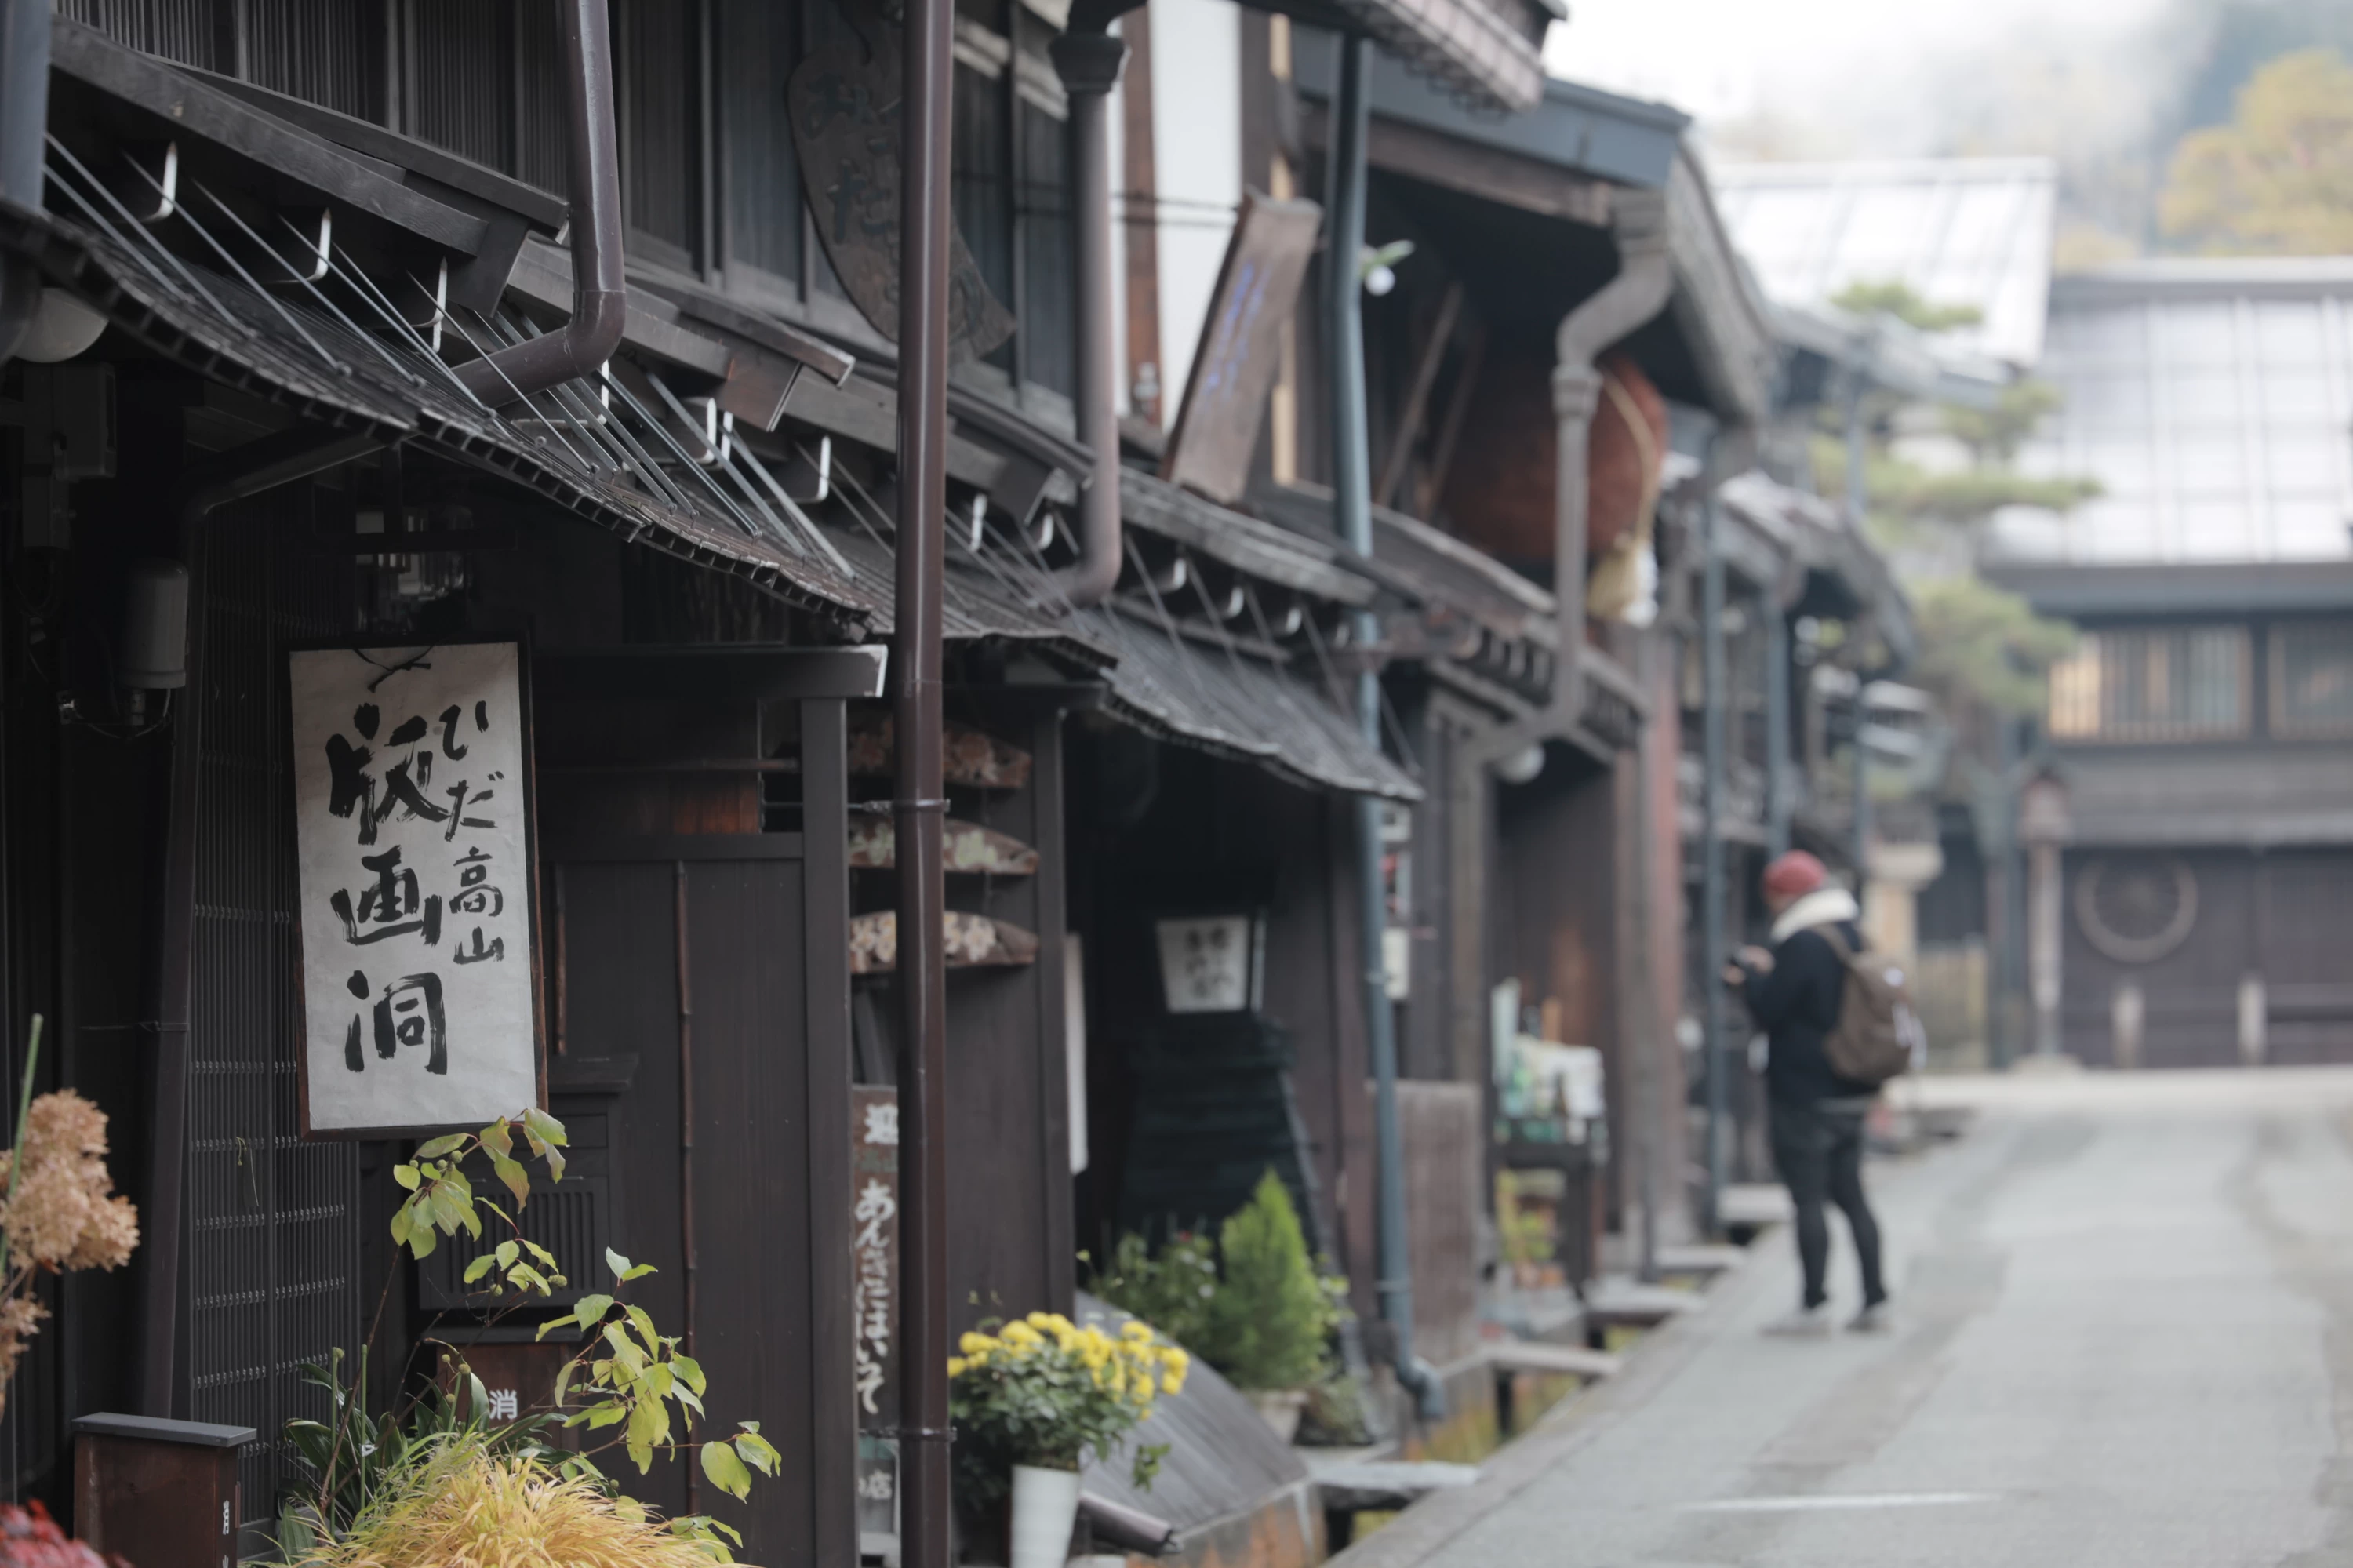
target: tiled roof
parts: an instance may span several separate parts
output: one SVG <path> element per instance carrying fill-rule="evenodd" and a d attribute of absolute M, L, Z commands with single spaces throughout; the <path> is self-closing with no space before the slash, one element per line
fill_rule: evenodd
<path fill-rule="evenodd" d="M 1854 283 L 1902 281 L 1933 303 L 1975 305 L 1984 313 L 1983 325 L 1939 335 L 1940 341 L 2024 368 L 2042 355 L 2054 221 L 2056 165 L 2041 157 L 1722 165 L 1709 170 L 1724 219 L 1770 300 L 1787 305 L 1823 304 Z"/>

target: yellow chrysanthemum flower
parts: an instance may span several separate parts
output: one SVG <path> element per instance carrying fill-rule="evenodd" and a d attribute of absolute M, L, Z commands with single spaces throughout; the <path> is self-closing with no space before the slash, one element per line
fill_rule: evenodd
<path fill-rule="evenodd" d="M 962 1375 L 970 1364 L 964 1357 L 953 1356 L 947 1359 L 948 1375 L 953 1378 Z"/>
<path fill-rule="evenodd" d="M 967 1331 L 961 1336 L 958 1344 L 959 1350 L 968 1356 L 980 1353 L 997 1348 L 997 1341 L 989 1337 L 976 1332 Z"/>

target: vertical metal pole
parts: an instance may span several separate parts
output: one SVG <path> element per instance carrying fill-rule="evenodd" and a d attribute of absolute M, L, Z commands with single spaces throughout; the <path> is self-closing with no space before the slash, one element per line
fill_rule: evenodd
<path fill-rule="evenodd" d="M 1981 834 L 1987 841 L 1986 894 L 1989 975 L 1988 1030 L 1991 1067 L 2006 1071 L 2019 1050 L 2018 1023 L 2021 1011 L 2017 1001 L 2022 966 L 2018 961 L 2020 928 L 2016 894 L 2017 857 L 2018 720 L 2009 715 L 1996 717 L 1997 773 L 1992 810 L 1993 832 Z"/>
<path fill-rule="evenodd" d="M 1703 878 L 1702 932 L 1705 1005 L 1705 1224 L 1710 1234 L 1721 1234 L 1721 1201 L 1725 1174 L 1725 1132 L 1728 1095 L 1725 1054 L 1728 1027 L 1727 997 L 1720 977 L 1728 960 L 1725 928 L 1725 867 L 1721 827 L 1726 749 L 1725 715 L 1727 679 L 1723 629 L 1725 586 L 1719 536 L 1721 503 L 1712 488 L 1702 510 L 1703 591 L 1702 627 L 1704 688 L 1701 853 Z"/>
<path fill-rule="evenodd" d="M 1850 522 L 1859 529 L 1867 506 L 1867 448 L 1863 405 L 1868 380 L 1865 364 L 1860 361 L 1848 366 L 1843 409 L 1845 510 Z"/>
<path fill-rule="evenodd" d="M 0 206 L 37 212 L 43 207 L 45 145 L 49 76 L 51 6 L 47 0 L 0 0 Z M 40 275 L 28 260 L 12 254 L 0 258 L 0 365 L 15 352 L 37 309 L 41 288 Z"/>
<path fill-rule="evenodd" d="M 25 210 L 38 211 L 44 204 L 44 173 L 52 11 L 49 0 L 0 0 L 0 200 Z"/>
<path fill-rule="evenodd" d="M 1777 857 L 1789 850 L 1793 810 L 1791 758 L 1790 639 L 1788 619 L 1773 594 L 1768 593 L 1759 604 L 1766 621 L 1767 829 L 1768 855 Z"/>
<path fill-rule="evenodd" d="M 1651 751 L 1659 733 L 1647 722 L 1639 726 L 1630 752 L 1634 800 L 1630 844 L 1630 906 L 1631 942 L 1629 969 L 1633 993 L 1622 1013 L 1630 1020 L 1630 1092 L 1631 1154 L 1639 1211 L 1639 1277 L 1647 1283 L 1658 1279 L 1658 1159 L 1663 1132 L 1658 1090 L 1658 1056 L 1663 1039 L 1651 954 L 1654 916 L 1654 810 Z M 1638 633 L 1637 673 L 1640 689 L 1655 703 L 1661 696 L 1655 676 L 1657 633 L 1647 630 Z"/>
<path fill-rule="evenodd" d="M 1370 40 L 1348 36 L 1339 45 L 1339 79 L 1333 99 L 1330 185 L 1325 258 L 1335 523 L 1348 548 L 1364 557 L 1373 553 L 1361 310 L 1356 262 L 1364 245 Z M 1355 844 L 1359 898 L 1359 945 L 1367 1041 L 1374 1079 L 1377 1157 L 1377 1295 L 1384 1322 L 1393 1337 L 1398 1382 L 1415 1394 L 1426 1415 L 1439 1413 L 1440 1386 L 1413 1353 L 1413 1313 L 1401 1137 L 1397 1105 L 1398 1057 L 1394 1014 L 1386 984 L 1384 938 L 1387 923 L 1378 799 L 1363 794 L 1356 800 Z M 1378 674 L 1368 666 L 1356 678 L 1357 720 L 1366 739 L 1377 748 L 1382 742 Z M 1371 647 L 1380 631 L 1374 614 L 1360 610 L 1353 620 L 1353 639 L 1359 649 Z"/>
<path fill-rule="evenodd" d="M 891 666 L 896 755 L 895 800 L 901 1141 L 902 1395 L 900 1423 L 902 1561 L 907 1568 L 946 1568 L 951 1557 L 946 1249 L 945 1093 L 941 653 L 944 523 L 953 0 L 910 0 L 905 9 L 900 270 L 898 479 L 893 650 Z"/>
<path fill-rule="evenodd" d="M 673 902 L 678 1022 L 680 1109 L 680 1235 L 682 1269 L 682 1332 L 684 1351 L 691 1360 L 696 1352 L 697 1284 L 699 1268 L 695 1196 L 695 1135 L 697 1124 L 696 1084 L 693 1048 L 688 864 L 683 859 L 674 863 Z M 686 1512 L 699 1513 L 699 1478 L 694 1467 L 686 1470 Z"/>
<path fill-rule="evenodd" d="M 1849 526 L 1860 533 L 1867 510 L 1867 445 L 1863 409 L 1864 396 L 1869 384 L 1868 366 L 1871 347 L 1859 348 L 1857 361 L 1849 367 L 1844 409 L 1845 510 Z M 1868 771 L 1862 732 L 1864 714 L 1860 683 L 1856 690 L 1852 760 L 1852 816 L 1851 853 L 1854 871 L 1854 895 L 1859 906 L 1867 901 L 1869 820 Z"/>
<path fill-rule="evenodd" d="M 1060 579 L 1074 608 L 1100 603 L 1114 588 L 1121 567 L 1120 459 L 1116 406 L 1119 379 L 1112 200 L 1110 94 L 1119 81 L 1129 49 L 1123 37 L 1074 30 L 1056 37 L 1049 49 L 1069 97 L 1074 169 L 1073 224 L 1077 306 L 1074 401 L 1078 436 L 1093 454 L 1090 482 L 1081 503 L 1081 555 Z"/>
<path fill-rule="evenodd" d="M 1869 852 L 1872 831 L 1872 810 L 1869 791 L 1869 761 L 1863 734 L 1866 714 L 1860 683 L 1855 694 L 1854 731 L 1850 762 L 1853 801 L 1851 852 L 1855 877 L 1854 895 L 1859 908 L 1868 905 L 1869 883 Z"/>

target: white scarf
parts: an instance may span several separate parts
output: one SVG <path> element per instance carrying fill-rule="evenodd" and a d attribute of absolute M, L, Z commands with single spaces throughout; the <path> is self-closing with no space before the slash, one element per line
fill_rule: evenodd
<path fill-rule="evenodd" d="M 1859 919 L 1860 909 L 1853 896 L 1845 888 L 1828 885 L 1800 896 L 1777 916 L 1771 928 L 1771 939 L 1778 945 L 1799 931 Z"/>

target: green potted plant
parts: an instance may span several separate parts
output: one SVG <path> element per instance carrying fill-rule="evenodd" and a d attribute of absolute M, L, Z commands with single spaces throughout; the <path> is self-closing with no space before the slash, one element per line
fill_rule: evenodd
<path fill-rule="evenodd" d="M 1063 1568 L 1076 1516 L 1081 1467 L 1089 1458 L 1103 1457 L 1150 1414 L 1156 1396 L 1179 1393 L 1190 1361 L 1186 1351 L 1163 1341 L 1144 1321 L 1129 1320 L 1113 1334 L 1093 1324 L 1081 1327 L 1060 1314 L 1035 1312 L 992 1333 L 966 1332 L 948 1363 L 959 1465 L 968 1489 L 994 1497 L 1010 1490 L 1010 1568 Z M 1133 1469 L 1136 1485 L 1147 1487 L 1164 1448 L 1139 1448 Z"/>
<path fill-rule="evenodd" d="M 1219 1234 L 1224 1279 L 1208 1305 L 1206 1327 L 1212 1362 L 1256 1404 L 1268 1423 L 1286 1443 L 1295 1435 L 1308 1391 L 1324 1372 L 1329 1337 L 1336 1325 L 1340 1306 L 1313 1264 L 1289 1191 L 1271 1171 L 1263 1176 L 1249 1202 L 1223 1224 Z"/>

